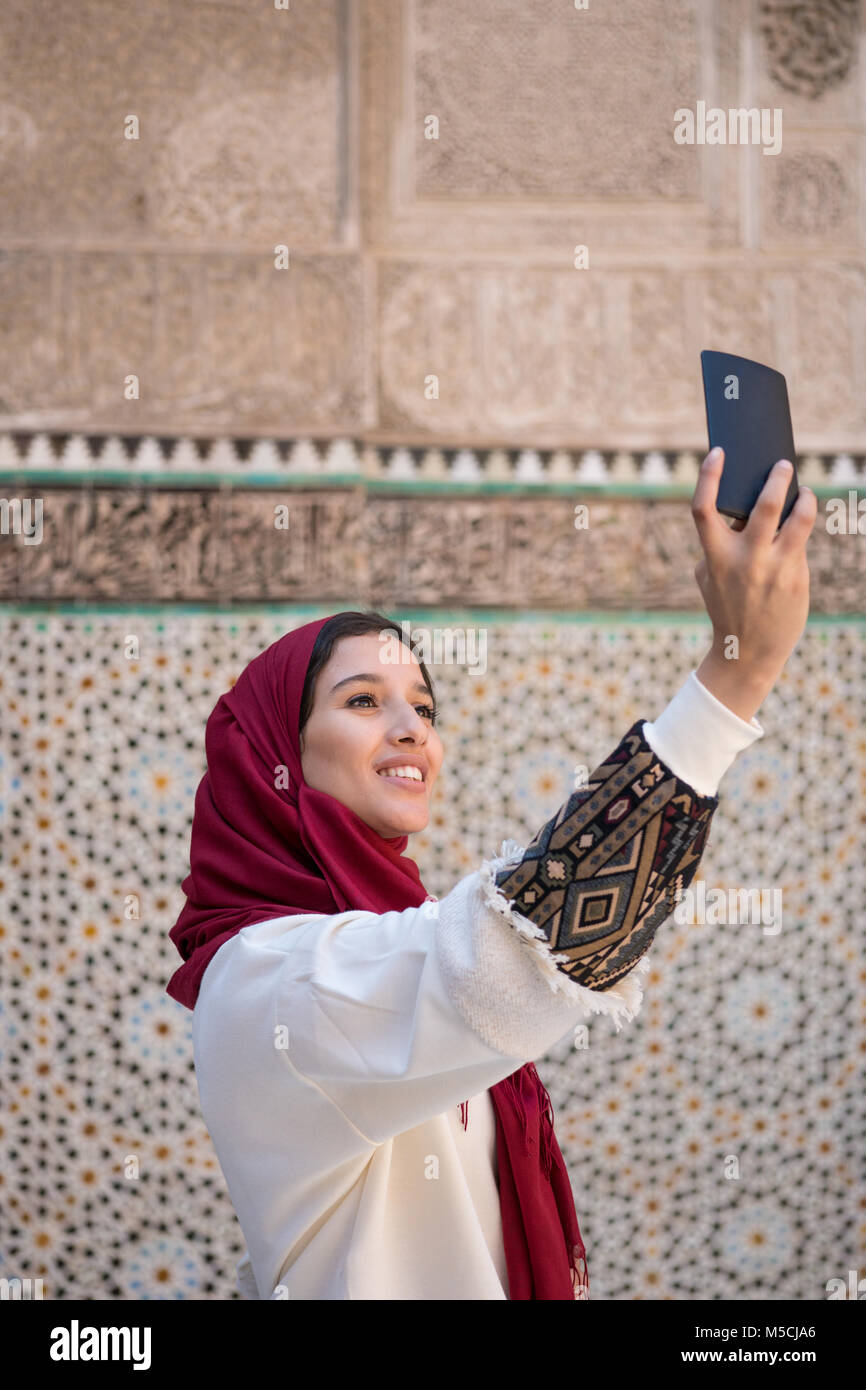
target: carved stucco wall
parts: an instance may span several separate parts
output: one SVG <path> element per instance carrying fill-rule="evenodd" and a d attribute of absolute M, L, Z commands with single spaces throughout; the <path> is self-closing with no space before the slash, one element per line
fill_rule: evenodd
<path fill-rule="evenodd" d="M 556 0 L 508 6 L 497 0 L 293 0 L 286 10 L 231 1 L 123 6 L 103 0 L 68 7 L 32 0 L 0 11 L 0 52 L 9 75 L 0 104 L 0 296 L 0 423 L 11 427 L 255 435 L 344 434 L 382 441 L 530 442 L 536 446 L 699 447 L 705 436 L 697 353 L 707 345 L 767 360 L 788 376 L 798 449 L 860 451 L 866 427 L 864 316 L 864 81 L 857 0 L 724 0 L 632 0 L 580 10 Z M 707 106 L 782 110 L 782 152 L 766 156 L 757 145 L 677 145 L 674 110 Z M 588 247 L 589 268 L 574 269 L 574 246 Z M 289 268 L 275 269 L 274 246 L 289 248 Z M 127 375 L 139 377 L 139 399 L 124 398 Z M 138 139 L 123 138 L 128 116 L 138 118 Z M 438 399 L 424 396 L 429 375 L 439 378 Z"/>

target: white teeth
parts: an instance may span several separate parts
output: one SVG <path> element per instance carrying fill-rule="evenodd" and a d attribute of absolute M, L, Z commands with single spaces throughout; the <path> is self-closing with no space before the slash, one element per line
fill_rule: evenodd
<path fill-rule="evenodd" d="M 408 766 L 393 768 L 388 768 L 380 770 L 378 775 L 385 776 L 399 776 L 412 778 L 416 780 L 423 781 L 423 776 L 420 769 L 412 765 Z"/>

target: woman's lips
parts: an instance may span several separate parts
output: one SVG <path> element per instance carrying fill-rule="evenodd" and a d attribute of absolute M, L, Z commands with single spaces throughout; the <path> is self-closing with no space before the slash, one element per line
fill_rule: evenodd
<path fill-rule="evenodd" d="M 426 787 L 426 783 L 416 779 L 406 778 L 390 775 L 384 775 L 381 773 L 375 773 L 378 779 L 399 789 L 409 790 L 415 792 L 423 792 Z"/>

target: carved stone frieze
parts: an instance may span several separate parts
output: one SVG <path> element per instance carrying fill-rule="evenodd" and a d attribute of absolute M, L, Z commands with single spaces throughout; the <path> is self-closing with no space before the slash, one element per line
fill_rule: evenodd
<path fill-rule="evenodd" d="M 236 602 L 334 600 L 350 605 L 480 606 L 501 609 L 703 610 L 693 571 L 701 550 L 687 500 L 595 496 L 578 487 L 564 495 L 388 495 L 371 486 L 320 488 L 67 487 L 41 485 L 32 479 L 21 492 L 42 502 L 39 540 L 16 534 L 0 535 L 0 600 L 21 602 L 68 601 L 128 603 L 169 602 L 214 603 L 224 608 Z M 866 535 L 828 533 L 822 511 L 810 541 L 813 612 L 860 612 L 866 590 Z"/>

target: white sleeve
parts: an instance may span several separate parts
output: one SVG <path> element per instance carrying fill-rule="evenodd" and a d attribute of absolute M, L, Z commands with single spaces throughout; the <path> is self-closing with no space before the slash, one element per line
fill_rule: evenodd
<path fill-rule="evenodd" d="M 441 900 L 401 911 L 316 916 L 298 925 L 284 917 L 238 934 L 209 962 L 196 1012 L 204 1008 L 209 1027 L 226 1022 L 220 1045 L 232 1047 L 232 1035 L 264 1030 L 267 1039 L 283 1038 L 276 1055 L 301 1078 L 321 1089 L 366 1139 L 377 1144 L 453 1107 L 501 1081 L 524 1063 L 536 1060 L 578 1022 L 596 1012 L 611 1015 L 617 1028 L 638 1010 L 642 993 L 633 973 L 604 994 L 576 984 L 558 970 L 538 928 L 509 908 L 490 876 L 507 858 L 497 857 L 463 879 Z M 523 855 L 522 847 L 509 840 L 508 862 Z"/>
<path fill-rule="evenodd" d="M 754 717 L 747 723 L 711 693 L 697 677 L 696 670 L 692 670 L 687 680 L 655 721 L 643 723 L 643 734 L 652 749 L 677 777 L 703 796 L 715 796 L 721 779 L 740 752 L 764 735 L 763 727 Z"/>

